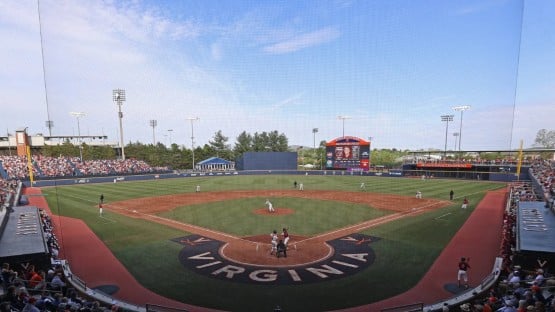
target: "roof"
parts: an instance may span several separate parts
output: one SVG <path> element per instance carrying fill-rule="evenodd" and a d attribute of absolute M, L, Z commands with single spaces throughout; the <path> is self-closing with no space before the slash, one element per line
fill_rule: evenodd
<path fill-rule="evenodd" d="M 519 240 L 518 241 L 519 249 L 523 251 L 546 252 L 551 253 L 555 252 L 555 217 L 551 211 L 545 208 L 545 202 L 535 201 L 520 201 L 518 205 L 518 226 L 517 228 Z"/>
<path fill-rule="evenodd" d="M 360 138 L 351 136 L 343 136 L 345 137 L 340 137 L 326 143 L 326 146 L 347 145 L 370 145 L 370 142 Z"/>
<path fill-rule="evenodd" d="M 202 165 L 219 164 L 231 164 L 232 162 L 216 157 L 211 157 L 209 158 L 204 160 L 197 163 L 197 165 Z"/>

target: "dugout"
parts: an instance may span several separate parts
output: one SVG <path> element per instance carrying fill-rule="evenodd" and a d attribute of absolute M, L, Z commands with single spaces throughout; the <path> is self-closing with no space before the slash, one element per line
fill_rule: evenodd
<path fill-rule="evenodd" d="M 537 266 L 537 259 L 547 260 L 549 264 L 555 262 L 555 213 L 550 209 L 546 207 L 544 202 L 540 201 L 519 201 L 517 208 L 516 241 L 515 252 L 513 259 L 513 263 L 526 267 L 532 268 Z"/>
<path fill-rule="evenodd" d="M 0 262 L 6 262 L 11 264 L 28 263 L 32 263 L 38 268 L 46 268 L 50 267 L 51 259 L 48 247 L 44 235 L 39 209 L 33 206 L 25 206 L 23 207 L 14 207 L 13 211 L 7 213 L 7 221 L 0 236 Z"/>
<path fill-rule="evenodd" d="M 235 168 L 238 170 L 297 170 L 297 152 L 245 152 L 236 161 Z"/>

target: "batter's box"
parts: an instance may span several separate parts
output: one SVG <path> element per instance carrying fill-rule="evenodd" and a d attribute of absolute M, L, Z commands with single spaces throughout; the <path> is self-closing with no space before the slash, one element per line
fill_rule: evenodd
<path fill-rule="evenodd" d="M 326 242 L 333 248 L 334 252 L 332 256 L 324 260 L 307 265 L 286 267 L 254 266 L 237 263 L 222 257 L 217 251 L 226 243 L 199 235 L 192 235 L 173 239 L 171 240 L 184 246 L 179 255 L 179 261 L 184 267 L 207 277 L 233 282 L 270 285 L 288 285 L 330 281 L 353 275 L 369 267 L 375 260 L 375 253 L 371 247 L 372 243 L 380 240 L 380 238 L 356 233 Z"/>

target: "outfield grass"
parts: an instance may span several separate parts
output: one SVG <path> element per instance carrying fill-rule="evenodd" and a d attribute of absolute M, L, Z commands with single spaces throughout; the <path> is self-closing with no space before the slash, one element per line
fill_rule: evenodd
<path fill-rule="evenodd" d="M 44 189 L 51 210 L 56 214 L 82 219 L 100 237 L 127 268 L 144 286 L 164 296 L 195 305 L 234 311 L 271 311 L 277 303 L 286 311 L 318 311 L 342 308 L 371 303 L 408 290 L 420 279 L 487 191 L 503 187 L 504 184 L 479 181 L 457 180 L 427 180 L 383 177 L 263 175 L 185 178 L 138 182 L 129 182 L 56 187 Z M 291 189 L 295 180 L 304 184 L 305 189 L 357 191 L 361 182 L 365 182 L 367 192 L 413 196 L 418 189 L 426 198 L 449 199 L 449 190 L 454 189 L 456 200 L 453 205 L 411 218 L 402 219 L 366 230 L 364 234 L 381 237 L 372 245 L 377 255 L 375 263 L 359 274 L 334 281 L 293 286 L 264 286 L 222 281 L 201 276 L 182 267 L 177 257 L 181 247 L 169 239 L 189 234 L 142 220 L 130 219 L 119 215 L 109 214 L 117 223 L 100 223 L 96 206 L 100 194 L 104 194 L 106 202 L 171 194 L 194 192 L 196 185 L 201 185 L 203 191 Z M 273 225 L 250 221 L 241 214 L 246 209 L 263 208 L 264 198 L 250 198 L 238 200 L 181 207 L 163 215 L 238 235 L 266 234 L 277 223 L 286 224 L 300 235 L 310 235 L 354 223 L 358 220 L 376 218 L 386 213 L 356 204 L 342 203 L 323 209 L 324 201 L 293 198 L 273 198 L 274 203 L 281 202 L 296 210 L 295 214 L 272 220 Z M 471 205 L 468 211 L 459 210 L 463 196 L 469 197 Z M 450 211 L 449 218 L 434 219 Z"/>

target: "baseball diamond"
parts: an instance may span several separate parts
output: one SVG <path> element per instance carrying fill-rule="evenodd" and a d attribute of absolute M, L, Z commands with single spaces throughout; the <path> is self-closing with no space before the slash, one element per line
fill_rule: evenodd
<path fill-rule="evenodd" d="M 461 224 L 468 215 L 450 210 L 460 205 L 443 197 L 444 189 L 456 188 L 476 202 L 484 195 L 483 190 L 502 188 L 503 183 L 473 182 L 457 180 L 429 180 L 423 186 L 421 180 L 380 177 L 364 177 L 367 190 L 359 191 L 359 177 L 337 177 L 308 176 L 303 181 L 309 188 L 302 191 L 289 188 L 295 176 L 274 175 L 265 177 L 255 176 L 199 177 L 158 180 L 148 182 L 126 181 L 119 183 L 82 184 L 70 187 L 45 188 L 46 198 L 54 209 L 66 215 L 72 215 L 84 220 L 118 256 L 127 269 L 147 287 L 166 297 L 187 303 L 187 310 L 220 309 L 252 309 L 267 302 L 267 310 L 276 302 L 290 311 L 307 310 L 312 311 L 359 306 L 390 297 L 411 287 L 421 276 L 409 277 L 427 255 L 437 254 L 442 249 L 430 253 L 428 246 L 420 252 L 419 241 L 427 241 L 426 245 L 445 244 L 452 233 L 450 223 Z M 99 280 L 99 273 L 83 271 L 90 260 L 82 259 L 72 270 L 92 286 L 119 290 L 112 295 L 117 298 L 124 294 L 125 287 L 108 276 Z M 280 234 L 282 227 L 289 227 L 290 238 L 287 258 L 271 256 L 270 232 L 277 229 Z M 318 294 L 297 287 L 316 287 L 332 294 L 321 300 L 310 300 L 309 304 L 297 305 L 302 295 L 317 299 Z M 203 285 L 209 289 L 226 288 L 225 295 L 216 301 L 192 285 Z M 399 289 L 382 289 L 378 286 L 383 278 L 382 271 L 398 280 Z M 95 202 L 99 192 L 105 195 L 104 214 L 99 220 Z M 73 236 L 68 228 L 69 221 L 64 219 L 65 244 L 70 244 Z M 275 213 L 269 213 L 264 203 L 269 198 L 275 206 Z M 160 279 L 180 287 L 160 289 Z M 137 303 L 151 303 L 148 296 L 132 299 Z M 366 282 L 360 287 L 347 286 L 362 278 Z M 413 197 L 416 188 L 423 190 L 423 199 Z M 346 303 L 338 298 L 348 294 L 351 299 Z M 68 250 L 71 260 L 81 256 Z M 195 185 L 202 185 L 202 192 L 195 192 Z M 265 287 L 279 287 L 268 294 Z M 453 212 L 447 217 L 438 218 L 446 211 Z M 370 296 L 364 291 L 368 287 L 373 290 Z M 88 193 L 94 194 L 94 200 L 88 200 Z M 156 277 L 149 283 L 149 276 Z"/>

